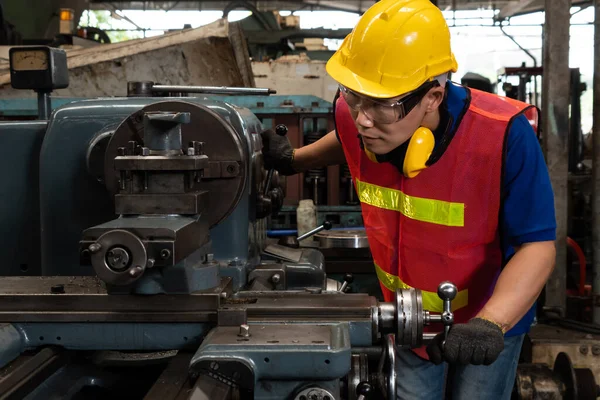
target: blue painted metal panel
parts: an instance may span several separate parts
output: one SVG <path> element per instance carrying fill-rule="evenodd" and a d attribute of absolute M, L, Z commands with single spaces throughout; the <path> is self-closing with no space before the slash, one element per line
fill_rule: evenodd
<path fill-rule="evenodd" d="M 54 345 L 75 350 L 127 350 L 150 351 L 193 349 L 198 347 L 211 328 L 211 325 L 204 323 L 21 323 L 13 325 L 23 338 L 23 348 L 32 349 L 42 346 Z"/>
<path fill-rule="evenodd" d="M 0 187 L 0 196 L 2 200 L 0 210 L 0 241 L 2 248 L 3 262 L 0 268 L 0 275 L 39 275 L 41 271 L 40 262 L 39 173 L 39 155 L 47 124 L 43 121 L 2 123 L 0 127 L 0 147 L 5 150 L 0 158 L 0 170 L 7 174 Z"/>
<path fill-rule="evenodd" d="M 109 98 L 103 99 L 87 100 L 69 104 L 54 110 L 40 154 L 40 191 L 42 244 L 42 274 L 47 275 L 93 275 L 93 268 L 79 266 L 78 246 L 82 230 L 116 218 L 113 201 L 103 185 L 97 182 L 87 171 L 85 156 L 90 142 L 99 134 L 116 129 L 125 118 L 146 105 L 167 100 L 193 102 L 207 106 L 231 123 L 242 139 L 248 162 L 247 170 L 251 172 L 250 161 L 261 149 L 248 132 L 260 131 L 260 120 L 246 109 L 236 108 L 213 100 L 193 98 L 173 99 L 155 98 Z M 252 185 L 248 185 L 247 190 L 235 211 L 210 232 L 214 243 L 228 243 L 227 248 L 216 246 L 213 257 L 220 261 L 257 259 L 258 249 L 256 242 L 266 238 L 266 227 L 262 222 L 255 224 L 249 209 L 254 209 L 249 199 Z M 239 229 L 240 226 L 249 226 L 249 229 Z"/>
<path fill-rule="evenodd" d="M 18 330 L 13 325 L 4 323 L 0 325 L 0 368 L 2 368 L 21 354 L 24 349 L 24 342 Z"/>

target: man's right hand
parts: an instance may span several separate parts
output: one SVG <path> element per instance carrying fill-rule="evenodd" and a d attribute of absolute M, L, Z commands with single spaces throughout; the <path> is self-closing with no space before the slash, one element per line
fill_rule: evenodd
<path fill-rule="evenodd" d="M 282 175 L 293 175 L 297 173 L 292 166 L 294 155 L 294 150 L 286 136 L 279 136 L 271 129 L 261 132 L 261 136 L 263 144 L 263 149 L 262 149 L 265 166 L 265 169 L 275 169 Z"/>

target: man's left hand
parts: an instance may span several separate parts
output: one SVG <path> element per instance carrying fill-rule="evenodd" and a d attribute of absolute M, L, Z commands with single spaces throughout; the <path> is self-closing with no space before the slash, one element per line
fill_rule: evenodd
<path fill-rule="evenodd" d="M 444 333 L 439 333 L 427 347 L 427 351 L 430 360 L 435 364 L 441 364 L 442 362 L 478 365 L 489 365 L 496 360 L 504 348 L 504 336 L 502 331 L 499 326 L 487 320 L 477 317 L 472 319 L 467 323 L 454 325 L 450 329 L 444 345 Z"/>

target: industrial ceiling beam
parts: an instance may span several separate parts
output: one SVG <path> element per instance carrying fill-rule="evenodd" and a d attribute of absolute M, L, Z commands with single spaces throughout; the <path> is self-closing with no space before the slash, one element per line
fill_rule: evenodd
<path fill-rule="evenodd" d="M 329 11 L 342 11 L 364 13 L 376 0 L 298 0 L 294 1 L 276 0 L 247 1 L 253 4 L 261 11 L 289 10 L 294 11 L 302 10 Z M 90 0 L 90 8 L 95 9 L 103 9 L 102 3 L 112 3 L 123 9 L 150 9 L 159 10 L 163 9 L 188 10 L 217 10 L 222 11 L 231 0 L 182 0 L 176 1 L 152 0 Z M 508 0 L 498 0 L 494 1 L 486 0 L 434 0 L 441 9 L 452 7 L 454 2 L 457 10 L 489 9 L 493 5 L 500 8 L 514 1 Z"/>

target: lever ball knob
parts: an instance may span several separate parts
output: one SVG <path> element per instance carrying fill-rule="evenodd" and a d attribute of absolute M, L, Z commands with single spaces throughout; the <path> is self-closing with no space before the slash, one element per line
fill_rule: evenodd
<path fill-rule="evenodd" d="M 437 292 L 439 297 L 443 300 L 452 300 L 456 297 L 457 293 L 457 287 L 453 284 L 450 282 L 446 281 L 441 283 L 438 287 L 438 291 Z"/>
<path fill-rule="evenodd" d="M 345 273 L 344 281 L 349 282 L 347 283 L 352 283 L 353 281 L 353 275 L 349 273 L 347 273 L 346 275 Z"/>
<path fill-rule="evenodd" d="M 280 136 L 286 136 L 288 132 L 288 129 L 286 125 L 282 124 L 278 124 L 275 129 L 275 133 Z"/>
<path fill-rule="evenodd" d="M 331 222 L 329 221 L 325 221 L 322 226 L 326 230 L 330 230 L 332 227 L 333 226 Z"/>
<path fill-rule="evenodd" d="M 373 388 L 371 384 L 367 382 L 362 382 L 358 384 L 356 392 L 359 395 L 367 396 L 371 394 L 373 392 Z"/>

